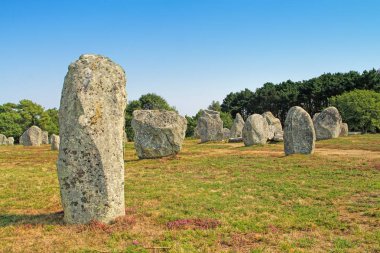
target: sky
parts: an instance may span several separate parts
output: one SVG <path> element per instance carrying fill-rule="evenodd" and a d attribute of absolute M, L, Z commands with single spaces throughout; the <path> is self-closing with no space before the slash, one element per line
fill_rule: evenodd
<path fill-rule="evenodd" d="M 17 102 L 22 99 L 29 99 L 47 108 L 59 107 L 61 92 L 68 65 L 79 58 L 81 54 L 91 53 L 105 55 L 123 67 L 126 71 L 128 100 L 134 100 L 147 93 L 155 93 L 163 97 L 183 115 L 193 115 L 200 109 L 204 109 L 214 100 L 222 102 L 227 94 L 248 88 L 254 91 L 266 82 L 278 83 L 289 79 L 296 81 L 308 79 L 329 72 L 362 71 L 380 67 L 380 1 L 376 0 L 187 0 L 66 0 L 58 1 L 1 0 L 0 7 L 0 103 Z"/>

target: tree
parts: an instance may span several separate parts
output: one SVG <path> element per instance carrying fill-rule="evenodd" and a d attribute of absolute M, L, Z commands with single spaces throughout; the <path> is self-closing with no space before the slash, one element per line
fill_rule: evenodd
<path fill-rule="evenodd" d="M 49 109 L 45 111 L 41 114 L 41 118 L 39 120 L 39 124 L 38 124 L 41 128 L 43 130 L 48 131 L 49 135 L 54 134 L 59 134 L 59 129 L 58 110 L 55 108 L 51 109 Z"/>
<path fill-rule="evenodd" d="M 347 92 L 339 96 L 335 96 L 329 99 L 330 105 L 337 107 L 341 114 L 343 121 L 346 122 L 351 130 L 361 131 L 364 133 L 369 132 L 367 131 L 375 132 L 380 130 L 380 94 L 374 91 L 366 90 L 353 90 L 355 91 Z"/>
<path fill-rule="evenodd" d="M 211 104 L 208 106 L 208 110 L 211 110 L 221 112 L 222 110 L 221 111 L 221 106 L 219 101 L 215 101 L 213 100 Z"/>
<path fill-rule="evenodd" d="M 22 120 L 22 125 L 24 129 L 26 129 L 34 125 L 38 125 L 42 114 L 44 112 L 44 108 L 42 106 L 35 103 L 30 100 L 21 100 L 18 105 L 17 108 L 19 113 L 20 113 Z"/>

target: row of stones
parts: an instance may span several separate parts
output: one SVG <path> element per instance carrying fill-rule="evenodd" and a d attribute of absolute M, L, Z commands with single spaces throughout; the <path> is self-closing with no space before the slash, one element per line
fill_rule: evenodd
<path fill-rule="evenodd" d="M 5 135 L 1 134 L 0 135 L 0 145 L 14 145 L 14 138 L 12 137 L 6 137 Z"/>
<path fill-rule="evenodd" d="M 42 131 L 39 127 L 35 126 L 32 126 L 29 128 L 20 136 L 19 143 L 24 146 L 39 146 L 42 144 L 51 144 L 51 150 L 59 150 L 60 137 L 58 135 L 52 134 L 49 140 L 48 132 L 46 131 Z"/>

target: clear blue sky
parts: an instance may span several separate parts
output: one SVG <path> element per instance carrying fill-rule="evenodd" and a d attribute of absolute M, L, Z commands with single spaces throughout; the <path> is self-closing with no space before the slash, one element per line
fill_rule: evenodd
<path fill-rule="evenodd" d="M 35 1 L 2 0 L 0 4 L 0 103 L 15 102 L 25 98 L 33 100 L 47 108 L 58 107 L 63 81 L 68 65 L 84 53 L 105 54 L 126 69 L 128 100 L 136 99 L 142 94 L 153 92 L 163 96 L 183 114 L 194 115 L 199 109 L 207 107 L 212 100 L 222 100 L 230 92 L 247 88 L 254 90 L 268 81 L 277 83 L 289 79 L 296 81 L 310 78 L 326 72 L 345 72 L 351 70 L 361 71 L 380 67 L 380 1 L 376 0 L 226 0 L 90 0 Z"/>

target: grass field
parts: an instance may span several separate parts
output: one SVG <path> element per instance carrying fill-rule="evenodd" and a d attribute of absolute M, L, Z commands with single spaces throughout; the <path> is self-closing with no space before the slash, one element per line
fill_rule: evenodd
<path fill-rule="evenodd" d="M 36 148 L 16 146 L 12 147 L 0 146 L 0 252 L 380 252 L 380 135 L 361 135 L 318 142 L 315 154 L 310 156 L 298 155 L 284 157 L 282 143 L 263 146 L 245 147 L 241 144 L 217 143 L 199 144 L 194 140 L 186 140 L 182 151 L 177 157 L 154 160 L 138 160 L 131 142 L 125 148 L 125 195 L 127 215 L 109 226 L 95 222 L 89 225 L 63 225 L 62 212 L 55 164 L 58 152 L 51 151 L 48 145 Z"/>

